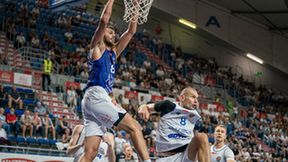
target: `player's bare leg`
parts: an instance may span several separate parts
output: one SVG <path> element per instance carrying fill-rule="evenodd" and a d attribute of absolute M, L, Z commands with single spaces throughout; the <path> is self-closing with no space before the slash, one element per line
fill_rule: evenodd
<path fill-rule="evenodd" d="M 126 114 L 124 118 L 121 121 L 118 126 L 124 130 L 128 133 L 130 134 L 133 144 L 136 149 L 142 160 L 150 160 L 147 147 L 142 133 L 140 125 L 132 118 L 130 114 Z"/>
<path fill-rule="evenodd" d="M 202 133 L 197 133 L 192 139 L 192 140 L 189 145 L 188 152 L 188 158 L 192 161 L 196 161 L 198 160 L 200 162 L 209 162 L 211 161 L 210 154 L 210 148 L 208 140 L 208 136 L 206 134 Z"/>
<path fill-rule="evenodd" d="M 100 145 L 101 139 L 101 137 L 99 136 L 88 136 L 90 137 L 85 137 L 84 150 L 84 152 L 79 161 L 80 162 L 92 162 L 95 158 L 97 154 L 99 145 Z"/>

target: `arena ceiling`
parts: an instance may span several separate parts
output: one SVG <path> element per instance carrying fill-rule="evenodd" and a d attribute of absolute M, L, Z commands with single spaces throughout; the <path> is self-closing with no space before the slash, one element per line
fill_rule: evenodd
<path fill-rule="evenodd" d="M 206 0 L 223 7 L 231 11 L 232 14 L 237 15 L 244 16 L 266 26 L 271 31 L 273 31 L 279 33 L 283 35 L 288 36 L 288 0 Z"/>

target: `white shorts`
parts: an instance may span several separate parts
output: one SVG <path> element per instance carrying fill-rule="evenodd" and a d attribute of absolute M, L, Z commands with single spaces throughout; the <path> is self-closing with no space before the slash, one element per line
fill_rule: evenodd
<path fill-rule="evenodd" d="M 103 136 L 106 131 L 106 128 L 110 128 L 114 125 L 117 126 L 121 120 L 122 120 L 126 113 L 126 111 L 122 108 L 113 104 L 110 97 L 105 90 L 105 89 L 99 86 L 94 86 L 87 89 L 84 96 L 82 100 L 82 110 L 84 121 L 85 132 L 85 136 Z"/>
<path fill-rule="evenodd" d="M 188 155 L 188 145 L 186 149 L 184 152 L 181 152 L 174 155 L 162 158 L 159 158 L 155 161 L 158 162 L 191 162 L 193 161 L 189 160 Z"/>

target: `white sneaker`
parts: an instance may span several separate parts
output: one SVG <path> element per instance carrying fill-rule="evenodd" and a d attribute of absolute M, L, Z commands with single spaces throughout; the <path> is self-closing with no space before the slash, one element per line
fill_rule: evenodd
<path fill-rule="evenodd" d="M 64 146 L 62 142 L 58 142 L 56 143 L 55 143 L 58 150 L 61 151 L 64 149 Z"/>

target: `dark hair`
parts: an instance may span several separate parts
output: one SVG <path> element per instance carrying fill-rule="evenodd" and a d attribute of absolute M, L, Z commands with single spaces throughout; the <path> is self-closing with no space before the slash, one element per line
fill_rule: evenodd
<path fill-rule="evenodd" d="M 109 28 L 115 31 L 116 32 L 117 31 L 116 24 L 111 21 L 107 24 L 107 28 Z"/>

